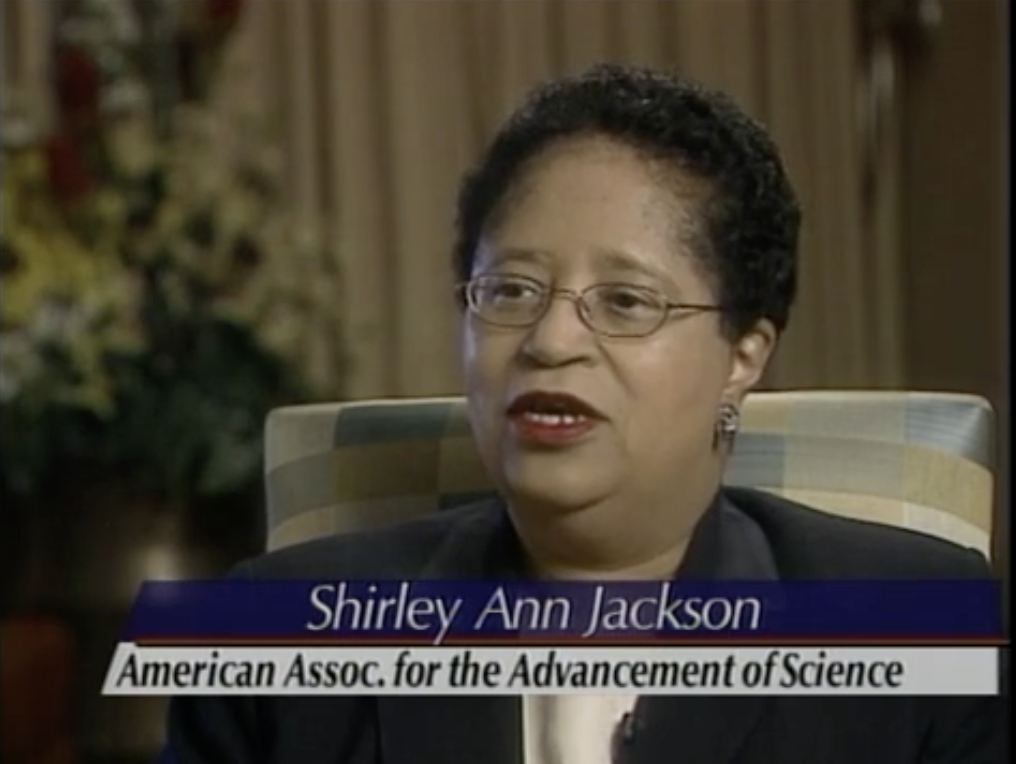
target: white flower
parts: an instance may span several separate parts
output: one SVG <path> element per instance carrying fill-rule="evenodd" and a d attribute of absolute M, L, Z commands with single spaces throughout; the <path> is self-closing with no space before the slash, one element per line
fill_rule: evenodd
<path fill-rule="evenodd" d="M 4 150 L 14 150 L 28 148 L 38 139 L 40 131 L 36 120 L 32 119 L 30 115 L 31 111 L 27 105 L 27 99 L 20 93 L 14 92 L 13 88 L 5 87 L 0 95 L 0 141 Z"/>
<path fill-rule="evenodd" d="M 105 31 L 91 18 L 71 18 L 63 21 L 60 26 L 59 31 L 60 38 L 67 43 L 93 49 L 99 48 L 105 41 Z"/>
<path fill-rule="evenodd" d="M 131 4 L 120 0 L 106 0 L 100 3 L 103 7 L 109 27 L 109 36 L 118 43 L 124 45 L 130 45 L 140 41 L 142 36 L 137 16 Z M 144 0 L 149 3 L 153 0 Z"/>
<path fill-rule="evenodd" d="M 129 177 L 140 177 L 157 166 L 160 158 L 159 144 L 150 120 L 138 112 L 113 119 L 106 133 L 106 144 L 110 154 L 110 159 L 115 167 Z"/>
<path fill-rule="evenodd" d="M 35 345 L 24 331 L 4 332 L 0 345 L 0 401 L 6 403 L 18 397 L 23 391 L 31 388 L 35 381 L 42 373 L 43 367 Z"/>
<path fill-rule="evenodd" d="M 29 337 L 37 344 L 64 344 L 70 336 L 80 331 L 87 322 L 87 313 L 83 305 L 56 297 L 47 297 L 42 302 L 27 327 Z"/>
<path fill-rule="evenodd" d="M 111 114 L 143 114 L 151 105 L 151 93 L 142 81 L 132 78 L 123 78 L 110 84 L 103 92 L 103 110 Z"/>

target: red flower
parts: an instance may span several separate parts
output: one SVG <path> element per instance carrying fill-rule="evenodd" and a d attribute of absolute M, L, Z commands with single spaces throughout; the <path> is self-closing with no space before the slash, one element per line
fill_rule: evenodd
<path fill-rule="evenodd" d="M 63 116 L 75 127 L 87 127 L 95 124 L 98 118 L 102 81 L 101 73 L 96 62 L 88 52 L 76 46 L 64 46 L 58 52 L 56 62 L 56 76 L 57 102 Z"/>
<path fill-rule="evenodd" d="M 52 191 L 57 200 L 63 203 L 71 203 L 80 199 L 93 188 L 93 180 L 89 166 L 79 147 L 65 137 L 60 136 L 52 139 L 45 146 L 49 184 Z"/>
<path fill-rule="evenodd" d="M 203 21 L 214 28 L 222 30 L 228 30 L 233 28 L 239 20 L 244 6 L 244 0 L 204 0 L 202 13 Z"/>

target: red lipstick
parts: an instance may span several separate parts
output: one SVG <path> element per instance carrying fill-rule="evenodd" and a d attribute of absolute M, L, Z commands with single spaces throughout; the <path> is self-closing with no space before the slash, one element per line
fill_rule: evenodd
<path fill-rule="evenodd" d="M 520 395 L 514 399 L 508 409 L 507 414 L 515 432 L 521 439 L 535 444 L 557 446 L 574 443 L 592 431 L 605 418 L 591 403 L 568 393 L 545 391 L 532 391 Z"/>

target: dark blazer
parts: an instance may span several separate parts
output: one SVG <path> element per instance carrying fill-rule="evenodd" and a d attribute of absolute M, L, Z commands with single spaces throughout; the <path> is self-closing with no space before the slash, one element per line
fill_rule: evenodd
<path fill-rule="evenodd" d="M 637 727 L 623 761 L 637 764 L 1001 764 L 1006 761 L 1003 703 L 1000 699 L 942 698 L 646 697 L 636 704 Z M 177 698 L 171 705 L 165 761 L 195 764 L 522 764 L 521 701 L 516 697 L 211 698 Z M 946 579 L 990 577 L 988 566 L 979 554 L 921 534 L 827 515 L 759 492 L 725 489 L 697 527 L 677 579 Z M 491 500 L 384 530 L 323 539 L 271 553 L 241 565 L 236 574 L 256 578 L 509 579 L 520 575 L 521 548 L 501 503 Z"/>

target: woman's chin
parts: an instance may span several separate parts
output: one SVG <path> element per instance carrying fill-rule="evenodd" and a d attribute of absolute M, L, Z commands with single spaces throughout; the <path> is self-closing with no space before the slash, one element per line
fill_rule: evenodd
<path fill-rule="evenodd" d="M 566 471 L 557 470 L 552 473 L 545 470 L 536 474 L 529 474 L 521 469 L 518 473 L 506 475 L 506 487 L 510 496 L 516 502 L 538 509 L 542 512 L 564 515 L 583 510 L 599 502 L 610 493 L 602 474 L 598 476 L 575 474 L 562 474 Z"/>

